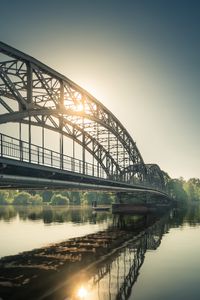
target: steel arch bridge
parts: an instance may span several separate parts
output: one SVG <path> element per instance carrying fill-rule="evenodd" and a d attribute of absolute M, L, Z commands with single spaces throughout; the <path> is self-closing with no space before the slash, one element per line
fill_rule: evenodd
<path fill-rule="evenodd" d="M 158 165 L 150 164 L 145 164 L 135 142 L 120 121 L 100 102 L 85 90 L 69 79 L 32 57 L 12 47 L 0 42 L 0 124 L 16 123 L 16 131 L 12 138 L 1 133 L 1 169 L 6 170 L 10 162 L 17 161 L 30 166 L 32 163 L 68 171 L 79 174 L 80 178 L 87 175 L 91 178 L 102 178 L 106 182 L 116 182 L 119 187 L 123 182 L 127 186 L 134 186 L 153 189 L 165 192 L 165 186 L 164 177 Z M 45 132 L 50 131 L 58 133 L 59 139 L 59 151 L 56 152 L 45 148 Z M 32 144 L 33 127 L 41 127 L 42 146 Z M 66 155 L 64 146 L 66 138 L 72 140 L 72 156 Z M 23 125 L 27 128 L 28 136 L 26 142 L 23 138 Z M 78 145 L 81 158 L 77 158 L 75 149 Z M 18 172 L 15 168 L 14 176 Z M 70 162 L 70 167 L 65 167 Z M 12 175 L 11 171 L 7 174 Z"/>

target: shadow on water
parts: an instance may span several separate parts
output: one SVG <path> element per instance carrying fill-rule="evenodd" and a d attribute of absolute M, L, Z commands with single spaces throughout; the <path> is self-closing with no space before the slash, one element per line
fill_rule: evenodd
<path fill-rule="evenodd" d="M 116 214 L 112 216 L 113 221 L 111 227 L 100 236 L 91 235 L 86 237 L 87 241 L 94 239 L 95 243 L 101 240 L 101 242 L 106 239 L 110 241 L 102 251 L 93 253 L 76 263 L 76 268 L 74 269 L 70 266 L 69 272 L 61 272 L 59 276 L 59 269 L 54 274 L 48 289 L 48 280 L 45 284 L 45 279 L 43 277 L 45 289 L 40 291 L 35 286 L 30 288 L 31 295 L 28 294 L 29 286 L 25 287 L 26 292 L 23 297 L 23 287 L 20 286 L 21 291 L 19 296 L 6 297 L 6 292 L 2 294 L 3 300 L 10 299 L 28 299 L 69 300 L 74 300 L 83 299 L 92 300 L 96 299 L 101 300 L 128 300 L 134 285 L 139 275 L 140 269 L 144 262 L 146 252 L 156 250 L 159 246 L 164 235 L 168 233 L 171 228 L 181 227 L 186 223 L 192 226 L 196 226 L 200 224 L 200 213 L 199 206 L 191 206 L 180 209 L 171 209 L 168 213 L 160 215 L 158 214 L 151 214 L 142 216 L 136 215 L 132 215 Z M 81 215 L 81 213 L 70 213 L 66 210 L 63 214 L 58 214 L 48 209 L 44 211 L 38 209 L 37 213 L 30 210 L 25 217 L 34 219 L 41 218 L 45 222 L 52 220 L 57 222 L 67 220 L 74 222 L 83 222 L 87 219 L 95 223 L 98 218 L 105 217 L 105 213 L 88 213 L 88 217 Z M 17 216 L 15 214 L 7 211 L 4 218 Z M 79 243 L 86 243 L 86 240 L 81 239 Z M 114 241 L 114 235 L 118 238 Z M 3 218 L 1 212 L 0 218 Z M 17 286 L 14 290 L 17 291 Z"/>

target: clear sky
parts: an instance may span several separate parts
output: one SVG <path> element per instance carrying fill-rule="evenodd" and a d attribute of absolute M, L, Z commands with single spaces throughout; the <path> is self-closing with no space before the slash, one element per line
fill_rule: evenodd
<path fill-rule="evenodd" d="M 32 1 L 24 0 L 12 1 L 0 0 L 0 40 L 29 54 L 62 73 L 86 89 L 111 110 L 127 129 L 135 141 L 146 163 L 156 163 L 172 177 L 178 177 L 182 176 L 186 179 L 193 177 L 200 177 L 200 138 L 199 134 L 200 126 L 199 116 L 200 108 L 200 36 L 199 32 L 200 24 L 200 2 L 193 0 L 162 0 L 120 0 L 59 0 L 55 1 L 47 0 L 36 0 Z"/>

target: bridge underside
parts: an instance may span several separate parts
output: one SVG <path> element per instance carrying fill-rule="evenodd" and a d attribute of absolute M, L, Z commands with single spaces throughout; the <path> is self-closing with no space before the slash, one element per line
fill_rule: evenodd
<path fill-rule="evenodd" d="M 101 178 L 97 178 L 87 175 L 83 175 L 77 174 L 73 172 L 65 171 L 54 168 L 43 166 L 43 167 L 36 165 L 23 162 L 19 163 L 12 159 L 0 158 L 0 189 L 42 189 L 49 189 L 53 190 L 60 189 L 65 190 L 63 189 L 78 191 L 93 191 L 116 192 L 114 193 L 120 192 L 129 193 L 127 192 L 147 193 L 169 197 L 166 193 L 154 189 L 149 187 L 145 187 L 135 185 L 131 185 L 127 183 L 122 183 L 114 181 Z"/>

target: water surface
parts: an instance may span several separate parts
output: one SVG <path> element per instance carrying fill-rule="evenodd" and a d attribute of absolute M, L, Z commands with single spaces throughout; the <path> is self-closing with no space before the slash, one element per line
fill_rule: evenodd
<path fill-rule="evenodd" d="M 63 207 L 41 206 L 32 207 L 18 206 L 0 206 L 0 257 L 19 253 L 23 251 L 27 251 L 47 245 L 51 243 L 58 242 L 75 237 L 82 236 L 102 230 L 106 229 L 111 222 L 111 216 L 109 213 L 103 212 L 97 215 L 93 213 L 92 209 L 86 208 L 73 208 Z"/>
<path fill-rule="evenodd" d="M 69 278 L 63 278 L 62 284 L 56 289 L 46 293 L 43 299 L 54 300 L 78 300 L 82 299 L 93 300 L 175 300 L 199 300 L 200 294 L 200 283 L 199 279 L 200 269 L 199 251 L 200 247 L 200 209 L 197 204 L 183 209 L 173 210 L 162 216 L 145 216 L 137 220 L 134 216 L 115 216 L 114 220 L 110 213 L 103 213 L 94 215 L 90 209 L 79 209 L 55 208 L 48 207 L 22 208 L 5 207 L 0 210 L 0 232 L 1 253 L 22 251 L 26 247 L 34 248 L 51 242 L 70 238 L 102 230 L 114 225 L 130 232 L 132 237 L 130 240 L 113 251 L 103 260 L 97 260 L 96 264 L 76 274 L 70 287 L 67 288 L 66 283 Z M 140 235 L 138 235 L 138 223 Z"/>
<path fill-rule="evenodd" d="M 67 291 L 61 291 L 54 295 L 51 299 L 57 299 L 118 300 L 169 300 L 173 299 L 180 300 L 200 300 L 200 283 L 199 279 L 200 269 L 199 251 L 200 247 L 200 213 L 199 206 L 193 206 L 183 210 L 173 211 L 159 220 L 146 231 L 139 239 L 131 241 L 113 254 L 104 262 L 99 263 L 95 270 L 86 272 L 77 280 L 73 290 L 69 295 Z"/>

